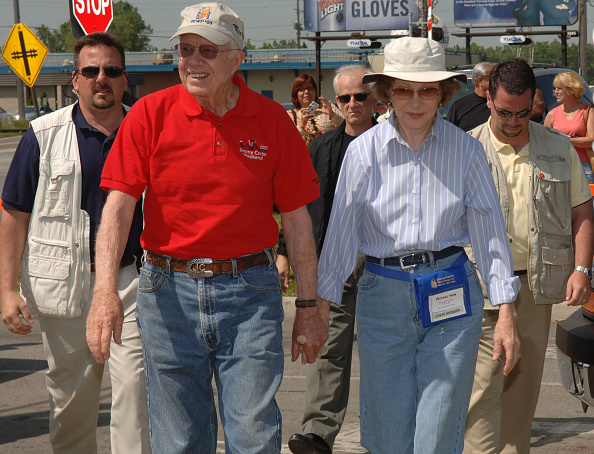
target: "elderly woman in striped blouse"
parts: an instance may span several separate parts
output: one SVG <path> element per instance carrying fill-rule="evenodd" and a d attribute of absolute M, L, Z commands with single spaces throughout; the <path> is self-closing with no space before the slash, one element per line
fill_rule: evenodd
<path fill-rule="evenodd" d="M 399 38 L 385 47 L 385 65 L 383 73 L 365 75 L 362 83 L 375 82 L 376 97 L 394 106 L 394 113 L 389 119 L 355 139 L 349 146 L 339 178 L 328 230 L 319 263 L 318 302 L 320 306 L 340 303 L 343 283 L 352 270 L 358 252 L 366 255 L 366 270 L 360 281 L 356 309 L 361 376 L 361 444 L 373 454 L 414 453 L 461 453 L 463 449 L 464 427 L 471 391 L 481 329 L 483 296 L 474 265 L 468 259 L 462 247 L 472 244 L 478 268 L 484 278 L 492 303 L 500 306 L 501 314 L 496 336 L 496 358 L 506 362 L 504 371 L 508 374 L 517 361 L 519 352 L 514 303 L 519 287 L 519 279 L 513 276 L 512 260 L 499 201 L 481 144 L 458 128 L 444 121 L 436 111 L 459 90 L 456 73 L 446 72 L 444 51 L 438 43 L 422 38 Z"/>

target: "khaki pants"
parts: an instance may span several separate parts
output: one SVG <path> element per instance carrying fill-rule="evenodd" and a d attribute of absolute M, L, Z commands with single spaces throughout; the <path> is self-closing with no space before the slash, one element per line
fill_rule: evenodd
<path fill-rule="evenodd" d="M 485 310 L 483 324 L 473 388 L 466 425 L 464 454 L 481 454 L 510 453 L 525 454 L 530 452 L 531 427 L 539 394 L 551 318 L 551 305 L 535 305 L 527 280 L 527 275 L 520 276 L 522 288 L 516 302 L 518 317 L 517 324 L 521 342 L 521 352 L 522 356 L 508 377 L 503 376 L 504 360 L 492 361 L 494 329 L 498 319 L 498 310 Z"/>
<path fill-rule="evenodd" d="M 50 397 L 50 438 L 54 453 L 97 453 L 96 434 L 103 367 L 95 361 L 88 348 L 86 340 L 86 321 L 91 305 L 90 300 L 83 309 L 83 315 L 74 319 L 57 318 L 40 316 L 39 320 L 49 369 L 46 375 L 46 383 Z M 111 453 L 116 454 L 150 453 L 147 406 L 142 353 L 135 313 L 138 276 L 135 265 L 131 265 L 119 271 L 119 294 L 124 306 L 124 323 L 121 346 L 111 342 L 111 356 L 108 362 L 112 385 L 111 431 Z M 91 273 L 91 290 L 94 286 L 95 274 Z"/>

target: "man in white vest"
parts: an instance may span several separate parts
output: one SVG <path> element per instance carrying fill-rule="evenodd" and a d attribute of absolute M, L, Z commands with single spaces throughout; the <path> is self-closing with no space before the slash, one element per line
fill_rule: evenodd
<path fill-rule="evenodd" d="M 519 276 L 522 286 L 516 301 L 518 335 L 521 342 L 521 358 L 507 377 L 503 372 L 504 361 L 493 361 L 493 339 L 499 312 L 486 301 L 473 390 L 466 425 L 464 454 L 529 453 L 532 423 L 539 393 L 551 319 L 551 305 L 566 301 L 568 305 L 581 305 L 588 301 L 591 291 L 593 244 L 593 211 L 590 191 L 576 151 L 566 136 L 530 121 L 536 82 L 532 69 L 523 59 L 512 59 L 498 64 L 491 72 L 487 102 L 491 112 L 489 121 L 468 132 L 483 144 L 499 196 L 513 257 L 515 275 Z"/>
<path fill-rule="evenodd" d="M 124 49 L 120 40 L 111 33 L 95 33 L 79 39 L 74 48 L 73 86 L 79 102 L 33 121 L 19 144 L 8 173 L 2 195 L 4 209 L 0 222 L 0 299 L 3 322 L 12 333 L 25 335 L 31 332 L 37 315 L 48 362 L 46 382 L 50 397 L 50 438 L 54 453 L 91 453 L 97 451 L 96 434 L 101 386 L 104 365 L 96 362 L 88 349 L 86 338 L 86 320 L 91 304 L 95 281 L 94 260 L 94 241 L 106 196 L 99 186 L 102 169 L 126 110 L 121 102 L 126 86 Z M 120 264 L 118 291 L 124 305 L 125 317 L 121 334 L 113 344 L 109 370 L 112 384 L 111 453 L 150 453 L 145 385 L 141 346 L 135 315 L 138 274 L 134 259 L 141 252 L 139 240 L 142 229 L 142 213 L 140 203 L 136 208 L 123 259 Z M 21 295 L 16 291 L 19 269 L 21 273 Z"/>

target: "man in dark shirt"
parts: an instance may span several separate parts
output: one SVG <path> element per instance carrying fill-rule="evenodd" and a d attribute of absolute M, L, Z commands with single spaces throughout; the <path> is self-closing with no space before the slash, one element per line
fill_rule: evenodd
<path fill-rule="evenodd" d="M 364 263 L 361 259 L 345 284 L 341 306 L 331 306 L 329 321 L 329 339 L 320 359 L 314 364 L 308 364 L 305 409 L 302 424 L 303 433 L 293 434 L 288 441 L 289 449 L 296 454 L 318 453 L 322 454 L 329 453 L 343 422 L 348 402 L 355 316 L 355 304 L 357 284 Z M 322 248 L 329 220 L 339 173 L 349 144 L 359 136 L 376 124 L 373 118 L 373 108 L 377 102 L 370 85 L 362 83 L 362 78 L 370 70 L 357 65 L 347 65 L 338 69 L 333 82 L 337 104 L 346 120 L 335 129 L 315 139 L 309 146 L 310 156 L 320 181 L 320 197 L 306 206 L 312 219 L 314 239 L 319 257 Z M 278 268 L 285 285 L 288 281 L 289 269 L 288 258 L 283 250 L 284 239 L 280 239 L 279 244 Z"/>
<path fill-rule="evenodd" d="M 0 223 L 0 297 L 2 320 L 12 333 L 26 335 L 32 331 L 33 316 L 37 314 L 48 364 L 46 383 L 51 401 L 50 438 L 53 453 L 89 453 L 97 451 L 96 433 L 102 377 L 104 366 L 95 361 L 86 343 L 86 322 L 94 289 L 94 240 L 107 194 L 99 186 L 102 170 L 126 111 L 121 101 L 127 85 L 123 45 L 117 37 L 109 33 L 93 33 L 78 40 L 74 48 L 73 86 L 78 99 L 77 103 L 34 120 L 20 142 L 7 175 L 2 197 L 3 212 Z M 113 354 L 109 369 L 112 380 L 111 453 L 150 453 L 148 418 L 142 352 L 135 313 L 138 275 L 134 257 L 141 253 L 142 211 L 140 202 L 136 208 L 119 273 L 118 290 L 125 303 L 124 325 L 117 343 L 113 345 Z M 21 270 L 21 296 L 16 292 L 19 270 Z"/>
<path fill-rule="evenodd" d="M 475 86 L 474 92 L 456 100 L 452 105 L 447 116 L 447 120 L 465 131 L 468 131 L 486 122 L 490 116 L 490 110 L 487 105 L 487 92 L 489 88 L 489 76 L 493 67 L 492 63 L 482 62 L 475 66 L 472 73 L 472 79 Z"/>

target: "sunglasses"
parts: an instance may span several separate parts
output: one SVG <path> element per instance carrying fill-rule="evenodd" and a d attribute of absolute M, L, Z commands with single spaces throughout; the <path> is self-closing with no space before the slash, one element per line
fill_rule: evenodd
<path fill-rule="evenodd" d="M 493 102 L 493 106 L 496 112 L 500 117 L 505 118 L 511 118 L 514 114 L 519 119 L 527 117 L 531 114 L 532 110 L 532 105 L 530 108 L 514 113 L 509 111 L 503 110 L 498 109 Z"/>
<path fill-rule="evenodd" d="M 402 87 L 393 88 L 393 95 L 396 99 L 405 100 L 411 100 L 415 92 L 423 100 L 429 100 L 437 98 L 440 94 L 440 88 L 432 87 L 426 87 L 419 90 L 413 90 L 408 88 Z"/>
<path fill-rule="evenodd" d="M 206 45 L 194 46 L 189 44 L 179 43 L 174 46 L 174 49 L 179 57 L 184 58 L 190 58 L 197 49 L 203 58 L 208 60 L 212 60 L 216 58 L 220 52 L 229 52 L 234 51 L 240 49 L 235 49 L 221 50 L 216 46 L 210 45 Z"/>
<path fill-rule="evenodd" d="M 362 102 L 366 101 L 370 93 L 355 93 L 357 94 L 348 95 L 350 94 L 345 95 L 341 95 L 337 96 L 338 101 L 344 104 L 349 103 L 353 97 L 358 102 Z"/>
<path fill-rule="evenodd" d="M 313 86 L 310 86 L 306 87 L 300 88 L 296 91 L 303 93 L 307 91 L 315 91 L 315 88 Z"/>
<path fill-rule="evenodd" d="M 119 78 L 124 74 L 125 70 L 119 67 L 113 66 L 102 67 L 98 66 L 87 66 L 75 71 L 78 75 L 78 73 L 82 74 L 86 78 L 94 78 L 98 76 L 102 68 L 105 74 L 109 78 Z"/>

